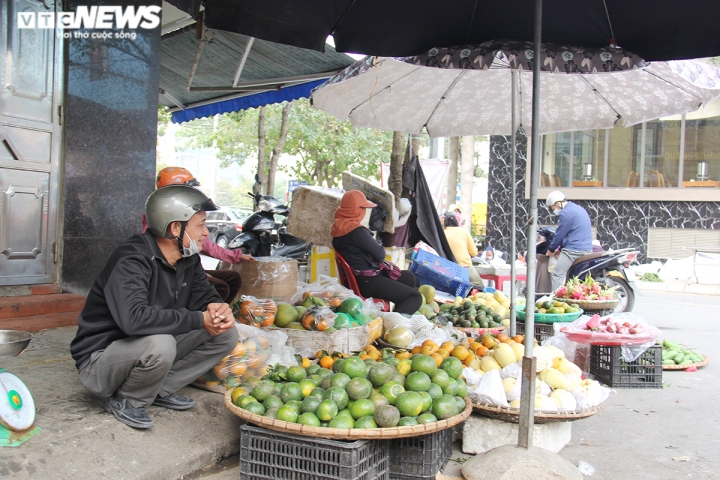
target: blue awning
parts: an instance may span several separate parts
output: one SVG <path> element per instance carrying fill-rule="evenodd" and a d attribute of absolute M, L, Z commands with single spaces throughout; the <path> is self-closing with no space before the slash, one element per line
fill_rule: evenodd
<path fill-rule="evenodd" d="M 225 113 L 234 112 L 276 103 L 309 97 L 312 90 L 327 81 L 324 79 L 310 82 L 261 93 L 244 96 L 206 105 L 199 106 L 177 111 L 172 113 L 172 120 L 175 124 Z"/>

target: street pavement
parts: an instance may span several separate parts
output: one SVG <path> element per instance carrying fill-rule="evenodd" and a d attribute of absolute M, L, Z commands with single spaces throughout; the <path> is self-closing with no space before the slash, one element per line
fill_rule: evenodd
<path fill-rule="evenodd" d="M 15 478 L 104 478 L 145 479 L 208 478 L 222 480 L 239 477 L 238 459 L 240 419 L 225 409 L 220 395 L 188 387 L 180 392 L 196 399 L 199 405 L 191 411 L 177 412 L 154 407 L 148 408 L 156 426 L 148 431 L 134 430 L 118 422 L 80 384 L 68 349 L 76 329 L 70 327 L 41 332 L 35 335 L 28 350 L 20 356 L 0 359 L 0 366 L 20 377 L 32 392 L 37 408 L 36 424 L 44 431 L 20 447 L 2 449 L 0 456 L 0 475 Z M 717 412 L 720 387 L 716 365 L 720 358 L 719 327 L 720 296 L 647 291 L 637 301 L 634 312 L 660 328 L 664 337 L 692 347 L 710 357 L 710 364 L 696 372 L 668 371 L 663 373 L 664 389 L 618 389 L 611 395 L 606 409 L 596 416 L 573 423 L 572 443 L 559 454 L 576 465 L 581 459 L 596 468 L 592 479 L 619 479 L 720 478 L 720 459 L 716 456 L 720 445 L 720 416 Z M 463 460 L 469 457 L 460 451 L 458 442 L 444 474 L 457 477 Z"/>

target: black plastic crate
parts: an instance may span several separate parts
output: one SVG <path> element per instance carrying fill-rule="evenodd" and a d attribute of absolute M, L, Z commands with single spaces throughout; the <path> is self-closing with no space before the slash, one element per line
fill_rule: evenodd
<path fill-rule="evenodd" d="M 431 434 L 415 437 L 390 440 L 390 479 L 396 480 L 413 479 L 435 479 L 438 471 L 446 466 L 452 453 L 452 427 Z"/>
<path fill-rule="evenodd" d="M 652 346 L 632 362 L 627 362 L 621 358 L 621 346 L 599 346 L 591 345 L 590 373 L 596 380 L 613 388 L 662 388 L 662 347 L 658 345 Z"/>
<path fill-rule="evenodd" d="M 535 334 L 535 338 L 538 342 L 542 342 L 544 340 L 553 336 L 554 332 L 553 324 L 545 324 L 535 323 L 534 326 Z M 516 322 L 516 333 L 524 336 L 525 328 L 525 322 Z M 506 334 L 510 334 L 507 330 Z"/>
<path fill-rule="evenodd" d="M 389 479 L 389 443 L 385 441 L 340 441 L 294 435 L 269 430 L 244 424 L 241 429 L 240 462 L 240 479 L 265 479 L 314 480 L 318 479 L 335 480 L 358 480 Z"/>

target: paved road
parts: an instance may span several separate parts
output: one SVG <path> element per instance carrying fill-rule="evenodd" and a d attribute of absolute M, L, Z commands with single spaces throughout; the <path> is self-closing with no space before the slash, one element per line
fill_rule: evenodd
<path fill-rule="evenodd" d="M 720 478 L 720 415 L 718 411 L 720 394 L 720 379 L 718 375 L 718 362 L 720 358 L 720 297 L 711 296 L 649 292 L 638 298 L 634 311 L 663 330 L 662 338 L 685 344 L 708 356 L 711 363 L 695 372 L 663 371 L 664 389 L 619 389 L 610 397 L 607 409 L 594 417 L 573 424 L 573 443 L 559 454 L 577 465 L 580 459 L 588 462 L 597 469 L 592 479 L 663 479 L 680 478 L 693 479 Z M 689 457 L 688 461 L 680 461 L 682 457 Z"/>
<path fill-rule="evenodd" d="M 663 480 L 675 478 L 696 479 L 720 478 L 720 416 L 718 412 L 720 393 L 720 378 L 717 373 L 720 354 L 720 297 L 656 292 L 649 292 L 638 298 L 634 312 L 660 328 L 664 337 L 685 344 L 709 356 L 711 363 L 694 373 L 679 371 L 665 371 L 663 377 L 665 387 L 661 389 L 619 389 L 609 398 L 607 408 L 597 416 L 573 423 L 572 443 L 559 454 L 576 465 L 582 459 L 596 468 L 592 480 Z M 239 468 L 236 456 L 223 462 L 216 467 L 184 478 L 209 478 L 213 480 L 228 480 L 239 476 Z M 459 477 L 459 465 L 451 461 L 444 473 Z M 455 448 L 452 458 L 466 457 Z M 687 456 L 687 461 L 678 461 Z"/>

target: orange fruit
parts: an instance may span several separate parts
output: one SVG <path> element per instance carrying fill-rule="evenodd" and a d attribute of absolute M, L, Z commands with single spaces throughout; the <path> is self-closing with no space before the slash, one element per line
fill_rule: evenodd
<path fill-rule="evenodd" d="M 446 350 L 442 348 L 435 352 L 435 353 L 439 354 L 443 359 L 449 357 L 450 355 L 450 353 Z"/>
<path fill-rule="evenodd" d="M 247 370 L 248 366 L 245 362 L 234 362 L 230 367 L 230 371 L 235 377 L 239 377 L 243 375 Z"/>
<path fill-rule="evenodd" d="M 308 368 L 312 363 L 309 358 L 303 357 L 302 360 L 302 367 L 304 368 Z"/>
<path fill-rule="evenodd" d="M 222 380 L 226 379 L 230 372 L 230 369 L 224 364 L 218 364 L 220 365 L 216 365 L 213 369 L 214 374 L 216 375 L 218 379 Z"/>
<path fill-rule="evenodd" d="M 411 352 L 405 351 L 401 351 L 403 352 L 396 353 L 395 357 L 401 360 L 411 358 L 413 354 Z"/>
<path fill-rule="evenodd" d="M 432 353 L 434 353 L 432 347 L 430 346 L 424 346 L 420 349 L 420 353 L 422 354 L 429 355 Z"/>
<path fill-rule="evenodd" d="M 496 336 L 496 338 L 499 342 L 503 342 L 504 343 L 508 338 L 508 336 L 502 333 L 498 333 Z"/>
<path fill-rule="evenodd" d="M 434 346 L 437 344 L 431 339 L 426 339 L 422 344 L 423 348 L 425 346 Z"/>
<path fill-rule="evenodd" d="M 469 366 L 472 361 L 476 358 L 475 354 L 472 352 L 468 352 L 468 354 L 462 362 L 464 366 Z"/>
<path fill-rule="evenodd" d="M 252 340 L 247 340 L 245 343 L 245 349 L 248 354 L 251 353 L 256 353 L 258 349 L 257 348 L 257 344 Z"/>
<path fill-rule="evenodd" d="M 261 377 L 267 374 L 269 366 L 270 365 L 262 365 L 261 367 L 256 370 L 256 375 Z"/>
<path fill-rule="evenodd" d="M 241 342 L 239 342 L 230 354 L 230 356 L 239 357 L 240 357 L 244 356 L 246 351 L 245 349 L 245 345 Z"/>
<path fill-rule="evenodd" d="M 493 347 L 494 346 L 498 343 L 497 339 L 490 335 L 485 335 L 482 342 L 484 346 L 488 348 L 488 349 Z"/>
<path fill-rule="evenodd" d="M 518 343 L 523 343 L 524 341 L 524 336 L 522 335 L 515 335 L 513 338 L 514 341 Z"/>
<path fill-rule="evenodd" d="M 430 357 L 434 359 L 438 367 L 440 367 L 441 364 L 444 359 L 441 355 L 435 352 L 430 354 Z"/>
<path fill-rule="evenodd" d="M 412 354 L 419 354 L 421 352 L 422 346 L 414 346 L 412 350 Z"/>
<path fill-rule="evenodd" d="M 482 344 L 476 341 L 473 341 L 473 342 L 469 344 L 468 349 L 472 351 L 475 351 L 478 347 L 482 345 Z"/>
<path fill-rule="evenodd" d="M 360 357 L 362 360 L 371 359 L 373 358 L 371 357 L 367 354 L 364 353 L 360 355 Z"/>
<path fill-rule="evenodd" d="M 377 349 L 374 345 L 370 344 L 365 347 L 365 351 L 369 352 L 372 351 L 377 351 Z"/>
<path fill-rule="evenodd" d="M 329 356 L 325 356 L 320 359 L 319 363 L 322 368 L 332 369 L 333 364 L 334 360 L 331 356 L 327 355 Z"/>
<path fill-rule="evenodd" d="M 368 355 L 369 357 L 377 361 L 381 359 L 382 355 L 379 351 L 375 350 L 373 350 L 368 353 Z"/>
<path fill-rule="evenodd" d="M 489 351 L 489 349 L 483 345 L 480 345 L 475 351 L 476 356 L 481 357 L 483 357 L 487 355 Z"/>
<path fill-rule="evenodd" d="M 267 348 L 269 344 L 269 342 L 267 338 L 263 336 L 259 336 L 255 338 L 255 341 L 259 344 L 262 349 Z"/>
<path fill-rule="evenodd" d="M 458 346 L 453 349 L 452 354 L 455 357 L 462 361 L 467 357 L 469 352 L 468 352 L 467 348 L 466 348 L 462 346 Z"/>
<path fill-rule="evenodd" d="M 448 342 L 444 342 L 440 347 L 440 348 L 445 350 L 449 352 L 452 352 L 455 347 L 455 345 L 453 342 L 449 341 Z"/>

